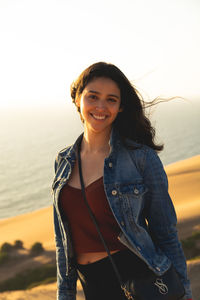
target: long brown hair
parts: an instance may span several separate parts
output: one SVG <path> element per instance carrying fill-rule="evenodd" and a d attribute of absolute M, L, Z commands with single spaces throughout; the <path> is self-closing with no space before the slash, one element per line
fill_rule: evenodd
<path fill-rule="evenodd" d="M 72 83 L 71 88 L 71 96 L 74 103 L 77 98 L 80 97 L 83 91 L 87 84 L 95 78 L 103 77 L 108 78 L 112 80 L 116 83 L 120 90 L 121 96 L 121 107 L 124 109 L 118 115 L 114 123 L 115 128 L 117 129 L 123 141 L 128 138 L 138 143 L 147 145 L 157 151 L 161 151 L 163 149 L 163 145 L 156 144 L 154 140 L 155 136 L 155 129 L 153 128 L 149 119 L 145 114 L 145 103 L 141 96 L 136 89 L 122 72 L 119 68 L 112 64 L 103 62 L 99 62 L 94 64 L 93 64 L 83 71 L 75 82 Z M 80 109 L 78 106 L 77 108 L 80 114 Z"/>

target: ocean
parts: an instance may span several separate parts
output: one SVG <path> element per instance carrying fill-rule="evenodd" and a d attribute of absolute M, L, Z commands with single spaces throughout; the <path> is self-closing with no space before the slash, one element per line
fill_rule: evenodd
<path fill-rule="evenodd" d="M 71 104 L 67 103 L 66 105 L 61 105 L 55 108 L 51 107 L 36 107 L 20 109 L 1 109 L 0 129 L 0 219 L 11 217 L 45 207 L 50 206 L 52 202 L 51 187 L 54 174 L 54 160 L 58 151 L 71 144 L 83 130 L 79 117 L 75 109 Z M 157 136 L 156 140 L 161 143 L 164 143 L 164 149 L 159 155 L 164 165 L 165 165 L 200 154 L 200 101 L 173 100 L 169 102 L 160 104 L 152 109 L 152 123 L 156 128 Z"/>

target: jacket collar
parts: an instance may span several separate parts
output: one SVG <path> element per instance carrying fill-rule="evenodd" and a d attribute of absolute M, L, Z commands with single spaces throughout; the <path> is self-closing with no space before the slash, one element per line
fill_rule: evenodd
<path fill-rule="evenodd" d="M 119 148 L 122 143 L 120 136 L 116 128 L 113 126 L 111 133 L 109 144 L 111 149 L 110 150 L 110 155 L 111 155 Z"/>

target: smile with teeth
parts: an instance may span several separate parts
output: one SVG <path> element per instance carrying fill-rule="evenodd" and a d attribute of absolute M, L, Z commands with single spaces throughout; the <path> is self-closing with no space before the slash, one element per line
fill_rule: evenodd
<path fill-rule="evenodd" d="M 104 116 L 100 115 L 102 116 L 93 114 L 91 115 L 96 119 L 100 120 L 104 120 L 106 118 L 105 114 Z"/>

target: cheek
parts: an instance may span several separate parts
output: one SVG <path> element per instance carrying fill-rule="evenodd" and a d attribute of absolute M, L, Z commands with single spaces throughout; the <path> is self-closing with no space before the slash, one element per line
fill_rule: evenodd
<path fill-rule="evenodd" d="M 82 104 L 84 103 L 80 103 L 80 109 L 81 113 L 85 113 L 83 112 L 87 111 L 87 106 L 85 105 Z"/>
<path fill-rule="evenodd" d="M 121 111 L 120 107 L 116 107 L 118 108 L 115 108 L 115 111 L 116 117 Z"/>
<path fill-rule="evenodd" d="M 93 109 L 94 108 L 94 104 L 93 106 L 89 101 L 85 100 L 83 101 L 81 101 L 80 105 L 81 111 L 86 113 Z"/>
<path fill-rule="evenodd" d="M 80 106 L 81 107 L 79 107 L 82 118 L 85 119 L 87 118 L 89 111 L 88 113 L 89 108 L 87 104 L 84 103 L 84 105 L 81 101 Z"/>

